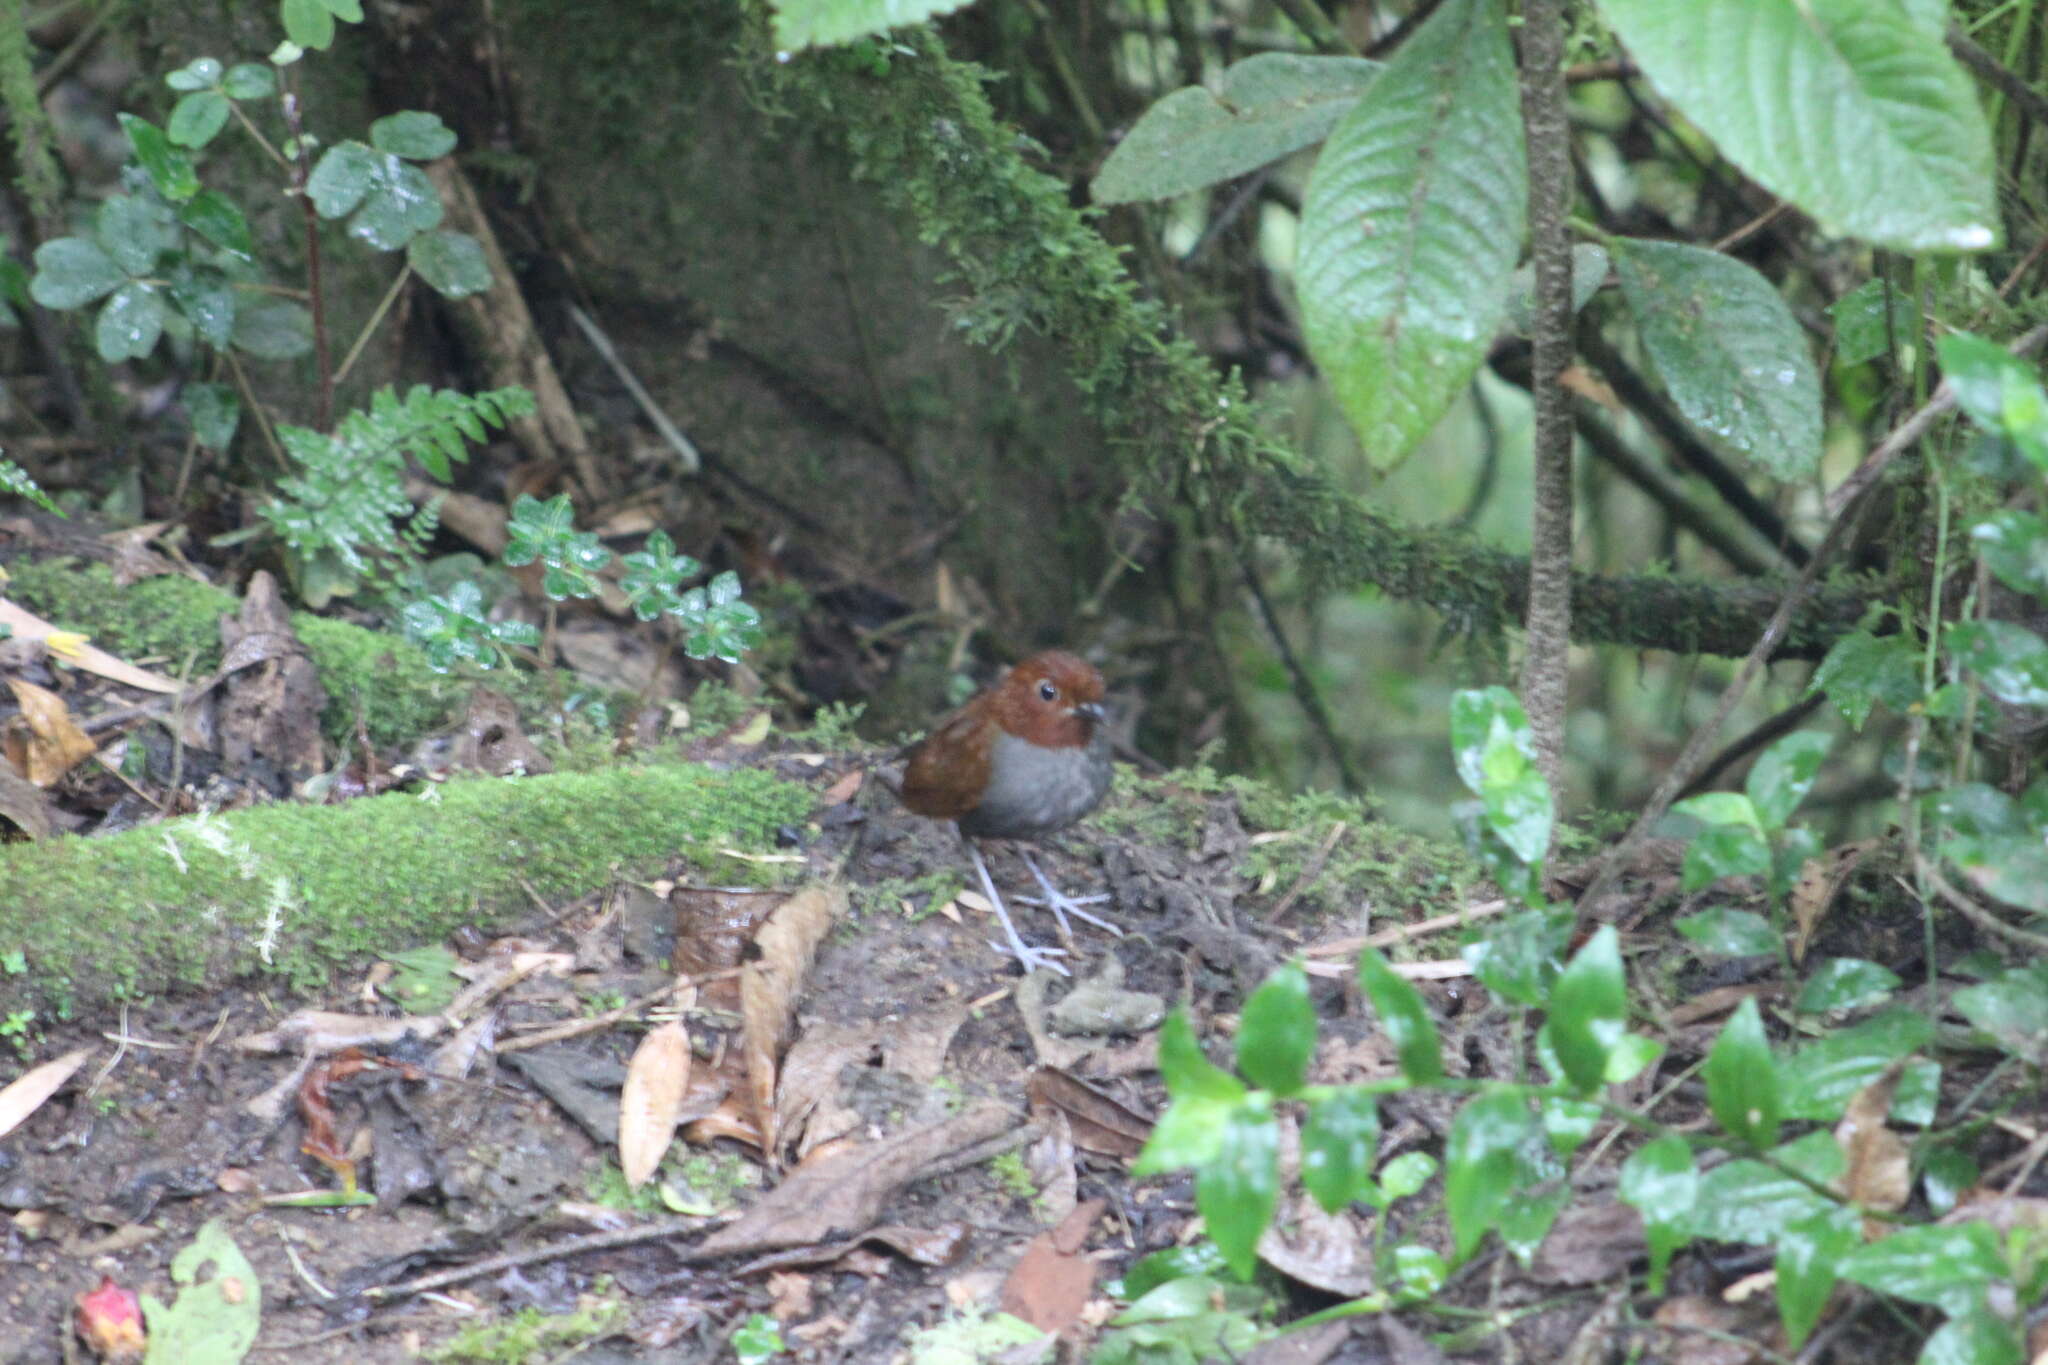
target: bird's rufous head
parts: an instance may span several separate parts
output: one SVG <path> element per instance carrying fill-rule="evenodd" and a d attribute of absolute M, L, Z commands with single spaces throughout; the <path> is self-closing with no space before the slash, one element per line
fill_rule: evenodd
<path fill-rule="evenodd" d="M 1021 661 L 1010 670 L 991 696 L 990 712 L 1002 730 L 1044 748 L 1085 748 L 1093 738 L 1095 727 L 1103 718 L 1104 683 L 1098 671 L 1084 660 L 1063 651 L 1045 651 Z"/>

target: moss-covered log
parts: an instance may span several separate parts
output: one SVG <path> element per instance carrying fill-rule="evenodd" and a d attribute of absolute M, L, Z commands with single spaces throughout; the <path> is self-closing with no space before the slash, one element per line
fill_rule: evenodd
<path fill-rule="evenodd" d="M 26 1007 L 58 1012 L 266 974 L 305 989 L 362 954 L 417 946 L 467 922 L 485 927 L 533 910 L 533 893 L 553 901 L 597 889 L 617 873 L 653 873 L 679 853 L 724 883 L 759 879 L 758 867 L 720 852 L 763 850 L 778 826 L 803 818 L 811 793 L 759 771 L 722 772 L 676 763 L 509 780 L 474 779 L 332 806 L 280 805 L 170 822 L 94 839 L 60 838 L 0 851 L 0 1013 Z"/>

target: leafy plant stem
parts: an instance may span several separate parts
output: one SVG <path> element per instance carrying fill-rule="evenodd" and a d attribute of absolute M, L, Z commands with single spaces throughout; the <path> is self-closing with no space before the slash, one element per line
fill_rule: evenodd
<path fill-rule="evenodd" d="M 402 267 L 368 319 L 334 375 L 334 383 L 338 385 L 345 380 L 352 367 L 414 273 L 408 261 Z"/>
<path fill-rule="evenodd" d="M 291 162 L 270 141 L 253 122 L 237 101 L 230 105 L 232 114 L 250 137 L 254 139 L 268 157 L 281 169 L 289 172 L 292 168 Z"/>
<path fill-rule="evenodd" d="M 267 409 L 259 400 L 239 359 L 233 350 L 224 350 L 219 353 L 226 359 L 246 411 L 254 414 L 265 444 L 280 469 L 288 471 L 293 467 L 278 437 Z"/>
<path fill-rule="evenodd" d="M 335 380 L 325 324 L 322 284 L 319 216 L 308 189 L 312 168 L 311 152 L 305 137 L 299 96 L 288 69 L 280 81 L 280 102 L 296 153 L 291 176 L 291 192 L 299 199 L 305 228 L 309 305 L 312 317 L 312 335 L 319 382 L 316 398 L 314 428 L 324 434 L 332 431 Z"/>

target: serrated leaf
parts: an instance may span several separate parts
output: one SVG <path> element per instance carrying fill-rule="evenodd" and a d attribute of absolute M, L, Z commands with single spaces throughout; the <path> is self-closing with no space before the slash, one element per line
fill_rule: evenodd
<path fill-rule="evenodd" d="M 443 297 L 458 298 L 484 291 L 491 286 L 492 280 L 484 251 L 475 238 L 465 233 L 449 231 L 437 231 L 418 235 L 407 245 L 408 261 L 426 283 Z"/>
<path fill-rule="evenodd" d="M 1743 999 L 1721 1032 L 1702 1067 L 1710 1109 L 1723 1130 L 1761 1149 L 1774 1144 L 1780 1119 L 1779 1087 L 1775 1064 L 1754 997 Z"/>
<path fill-rule="evenodd" d="M 773 25 L 775 46 L 781 51 L 792 51 L 811 46 L 823 47 L 841 44 L 898 27 L 920 23 L 961 8 L 970 0 L 780 0 L 775 6 Z"/>
<path fill-rule="evenodd" d="M 65 237 L 46 242 L 37 247 L 33 257 L 36 273 L 30 283 L 31 297 L 42 306 L 58 310 L 75 309 L 106 295 L 125 281 L 127 275 L 97 243 L 81 237 Z"/>
<path fill-rule="evenodd" d="M 96 321 L 95 342 L 97 353 L 109 363 L 146 356 L 153 350 L 162 332 L 168 313 L 160 288 L 143 282 L 132 280 L 118 288 L 102 308 Z"/>
<path fill-rule="evenodd" d="M 1408 40 L 1331 135 L 1318 159 L 1306 193 L 1297 262 L 1298 287 L 1310 349 L 1373 462 L 1389 465 L 1414 448 L 1471 380 L 1504 314 L 1507 285 L 1524 235 L 1526 169 L 1512 53 L 1498 0 L 1447 0 Z"/>
<path fill-rule="evenodd" d="M 1236 1045 L 1238 1070 L 1249 1082 L 1283 1098 L 1298 1093 L 1305 1079 L 1315 1043 L 1315 1014 L 1309 998 L 1307 975 L 1297 962 L 1278 966 L 1244 1004 Z"/>
<path fill-rule="evenodd" d="M 1166 198 L 1242 175 L 1322 140 L 1380 73 L 1381 63 L 1359 58 L 1263 52 L 1232 65 L 1223 74 L 1215 90 L 1195 85 L 1171 93 L 1150 106 L 1105 160 L 1091 187 L 1095 203 L 1110 204 Z"/>
<path fill-rule="evenodd" d="M 1270 1222 L 1278 1199 L 1279 1128 L 1269 1108 L 1256 1098 L 1236 1108 L 1224 1122 L 1221 1142 L 1213 1158 L 1198 1168 L 1195 1183 L 1196 1205 L 1207 1231 L 1238 1279 L 1249 1280 L 1257 1266 L 1256 1243 Z"/>
<path fill-rule="evenodd" d="M 1653 366 L 1685 421 L 1713 444 L 1749 460 L 1781 480 L 1799 479 L 1812 471 L 1820 456 L 1821 402 L 1819 379 L 1802 330 L 1778 291 L 1751 267 L 1730 257 L 1692 245 L 1621 238 L 1612 242 L 1620 282 Z"/>
<path fill-rule="evenodd" d="M 1604 0 L 1600 11 L 1658 89 L 1748 174 L 1775 194 L 1810 212 L 1829 234 L 1859 237 L 1899 251 L 1989 249 L 1999 241 L 1991 135 L 1970 82 L 1932 31 L 1897 4 L 1874 0 L 1718 0 L 1712 4 L 1674 4 L 1667 0 Z"/>
<path fill-rule="evenodd" d="M 1417 990 L 1399 976 L 1376 949 L 1368 948 L 1361 952 L 1357 966 L 1361 989 L 1372 1004 L 1384 1030 L 1394 1044 L 1402 1074 L 1411 1084 L 1427 1085 L 1443 1077 L 1442 1060 L 1437 1031 Z"/>
<path fill-rule="evenodd" d="M 448 154 L 456 145 L 456 135 L 435 113 L 407 110 L 378 119 L 370 126 L 370 143 L 376 150 L 416 161 L 429 161 Z"/>
<path fill-rule="evenodd" d="M 1343 1085 L 1312 1098 L 1301 1132 L 1301 1178 L 1304 1189 L 1327 1211 L 1334 1214 L 1354 1200 L 1366 1198 L 1374 1191 L 1373 1165 L 1376 1158 L 1380 1128 L 1376 1096 L 1360 1087 Z"/>

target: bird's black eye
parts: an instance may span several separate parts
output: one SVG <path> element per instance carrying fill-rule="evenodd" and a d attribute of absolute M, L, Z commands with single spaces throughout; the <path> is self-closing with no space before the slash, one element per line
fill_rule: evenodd
<path fill-rule="evenodd" d="M 1051 680 L 1042 680 L 1038 687 L 1038 693 L 1042 700 L 1049 703 L 1057 700 L 1059 695 L 1058 688 Z"/>

